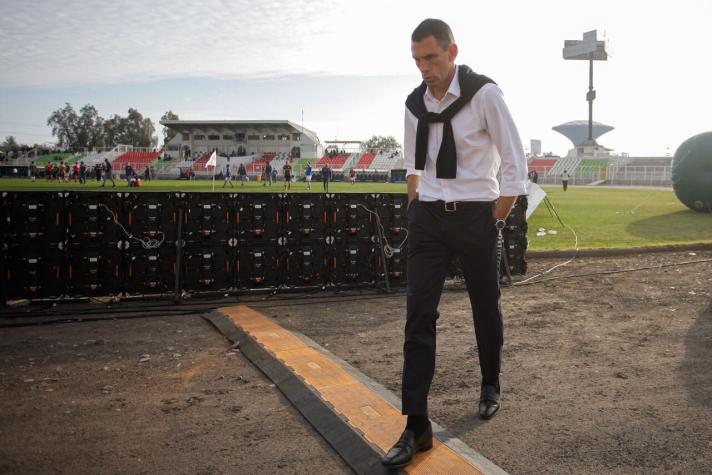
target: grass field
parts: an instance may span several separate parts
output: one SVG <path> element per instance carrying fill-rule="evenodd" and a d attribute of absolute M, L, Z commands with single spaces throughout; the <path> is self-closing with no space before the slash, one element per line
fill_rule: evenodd
<path fill-rule="evenodd" d="M 564 223 L 570 226 L 578 236 L 578 244 L 580 249 L 641 247 L 674 244 L 712 243 L 712 214 L 695 213 L 680 203 L 671 190 L 659 189 L 639 189 L 588 187 L 570 187 L 566 193 L 559 187 L 544 187 L 550 200 Z M 40 181 L 32 183 L 25 179 L 0 179 L 0 191 L 58 191 L 66 189 L 92 191 L 143 191 L 147 192 L 178 191 L 212 191 L 211 181 L 197 181 L 165 180 L 146 182 L 139 188 L 129 188 L 124 181 L 117 180 L 117 188 L 101 188 L 97 181 L 90 181 L 84 186 L 74 183 L 63 184 Z M 529 248 L 535 250 L 573 249 L 575 240 L 572 232 L 561 225 L 542 203 L 529 221 Z M 405 193 L 405 184 L 373 183 L 358 183 L 353 186 L 348 183 L 336 182 L 330 184 L 330 192 L 383 193 Z M 241 187 L 238 182 L 234 188 L 222 188 L 222 181 L 215 180 L 216 192 L 283 192 L 283 185 L 280 181 L 268 188 L 257 182 L 250 182 Z M 292 184 L 291 192 L 308 192 L 304 183 Z M 321 182 L 314 182 L 311 193 L 323 193 Z M 545 229 L 547 234 L 541 237 L 536 235 L 539 228 Z M 556 234 L 549 234 L 548 230 L 555 230 Z"/>

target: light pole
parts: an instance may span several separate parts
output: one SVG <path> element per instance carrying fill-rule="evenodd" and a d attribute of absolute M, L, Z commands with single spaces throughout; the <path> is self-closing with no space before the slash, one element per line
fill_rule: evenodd
<path fill-rule="evenodd" d="M 588 138 L 585 145 L 596 145 L 593 135 L 593 102 L 596 97 L 596 92 L 593 87 L 593 61 L 607 61 L 607 56 L 606 45 L 604 41 L 597 41 L 597 30 L 593 30 L 583 34 L 583 40 L 565 40 L 564 47 L 562 52 L 564 60 L 588 60 L 589 64 L 589 88 L 585 98 L 589 102 L 588 125 Z"/>

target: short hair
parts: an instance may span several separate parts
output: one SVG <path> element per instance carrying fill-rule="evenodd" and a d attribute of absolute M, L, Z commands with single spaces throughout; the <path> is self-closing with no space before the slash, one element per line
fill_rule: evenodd
<path fill-rule="evenodd" d="M 439 19 L 428 18 L 422 21 L 413 32 L 411 36 L 411 41 L 415 42 L 419 42 L 424 40 L 430 36 L 434 37 L 438 43 L 443 49 L 447 49 L 454 41 L 453 34 L 448 24 Z"/>

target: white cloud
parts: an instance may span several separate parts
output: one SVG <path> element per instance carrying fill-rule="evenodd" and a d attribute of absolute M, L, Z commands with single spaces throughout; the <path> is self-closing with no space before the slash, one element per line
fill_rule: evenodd
<path fill-rule="evenodd" d="M 71 0 L 63 1 L 51 0 L 44 2 L 5 1 L 4 14 L 0 19 L 0 86 L 36 85 L 49 86 L 80 85 L 90 83 L 117 83 L 171 77 L 199 76 L 222 77 L 260 76 L 285 73 L 313 72 L 319 69 L 312 57 L 313 47 L 332 26 L 329 22 L 331 8 L 338 7 L 338 3 L 324 0 L 300 1 L 273 0 L 266 2 L 241 0 L 233 1 L 181 2 L 162 0 L 149 2 L 96 0 L 92 1 Z"/>
<path fill-rule="evenodd" d="M 712 3 L 707 0 L 678 0 L 674 2 L 551 0 L 544 2 L 505 0 L 482 3 L 469 0 L 411 1 L 371 0 L 238 0 L 232 1 L 44 0 L 40 1 L 0 0 L 0 92 L 19 86 L 65 87 L 98 84 L 125 84 L 175 78 L 249 78 L 282 77 L 317 78 L 322 88 L 305 99 L 333 107 L 348 103 L 352 109 L 330 120 L 329 134 L 363 135 L 375 121 L 366 112 L 354 111 L 353 95 L 360 95 L 358 106 L 400 129 L 403 97 L 419 81 L 410 56 L 410 32 L 424 17 L 441 17 L 451 24 L 461 51 L 458 60 L 491 77 L 501 85 L 525 143 L 531 138 L 543 139 L 545 149 L 563 153 L 571 144 L 550 127 L 571 120 L 586 118 L 587 69 L 584 62 L 564 61 L 560 55 L 564 40 L 581 38 L 583 32 L 596 28 L 611 39 L 609 62 L 595 65 L 594 84 L 598 94 L 594 107 L 594 119 L 617 127 L 604 137 L 603 144 L 625 152 L 656 153 L 710 127 L 708 107 L 712 102 L 712 67 L 707 59 L 712 38 Z M 285 87 L 277 81 L 270 92 L 262 88 L 261 104 L 248 107 L 243 97 L 231 104 L 231 109 L 253 118 L 265 110 L 264 103 L 284 105 L 279 92 Z M 396 91 L 375 80 L 358 90 L 340 87 L 344 77 L 400 77 L 408 86 Z M 199 110 L 219 112 L 220 100 L 211 100 L 211 91 L 188 91 Z M 180 98 L 171 96 L 163 107 L 170 108 Z M 336 100 L 330 91 L 342 92 Z M 243 86 L 256 89 L 254 82 Z"/>

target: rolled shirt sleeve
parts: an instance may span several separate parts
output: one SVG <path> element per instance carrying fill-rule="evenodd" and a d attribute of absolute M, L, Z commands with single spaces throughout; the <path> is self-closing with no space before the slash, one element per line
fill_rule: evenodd
<path fill-rule="evenodd" d="M 405 107 L 404 130 L 404 152 L 406 172 L 406 176 L 415 175 L 420 175 L 421 171 L 415 169 L 415 146 L 416 140 L 417 118 Z"/>
<path fill-rule="evenodd" d="M 489 134 L 501 157 L 501 173 L 500 196 L 517 196 L 526 194 L 527 170 L 527 163 L 518 131 L 499 87 L 494 86 L 482 91 L 485 95 L 484 112 Z"/>

